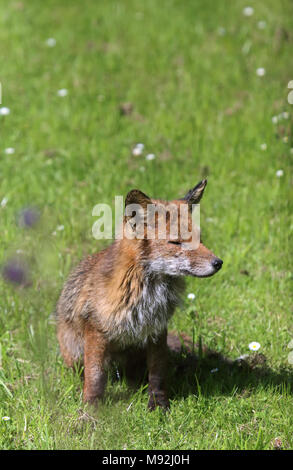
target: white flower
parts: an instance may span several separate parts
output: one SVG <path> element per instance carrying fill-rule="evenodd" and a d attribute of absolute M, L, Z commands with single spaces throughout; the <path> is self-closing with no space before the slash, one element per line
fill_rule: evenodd
<path fill-rule="evenodd" d="M 66 89 L 60 89 L 59 91 L 58 89 L 57 95 L 61 97 L 63 97 L 67 96 L 68 92 L 68 90 Z"/>
<path fill-rule="evenodd" d="M 154 154 L 150 154 L 146 155 L 146 160 L 154 160 L 156 158 Z"/>
<path fill-rule="evenodd" d="M 276 175 L 278 178 L 282 177 L 284 173 L 285 172 L 281 169 L 279 170 L 277 170 Z"/>
<path fill-rule="evenodd" d="M 56 39 L 54 38 L 48 38 L 46 41 L 46 45 L 49 47 L 54 47 L 56 44 Z"/>
<path fill-rule="evenodd" d="M 140 156 L 143 152 L 144 148 L 144 144 L 142 143 L 137 143 L 133 149 L 132 151 L 133 155 L 138 156 Z"/>
<path fill-rule="evenodd" d="M 258 27 L 258 28 L 262 30 L 266 28 L 266 22 L 262 20 L 257 23 Z"/>
<path fill-rule="evenodd" d="M 281 116 L 283 119 L 288 119 L 289 117 L 289 113 L 287 112 L 283 112 L 282 111 Z"/>
<path fill-rule="evenodd" d="M 4 197 L 1 202 L 1 204 L 0 202 L 1 207 L 5 207 L 7 205 L 8 199 L 7 197 Z"/>
<path fill-rule="evenodd" d="M 9 421 L 10 419 L 10 417 L 6 416 L 2 417 L 2 420 L 5 421 Z"/>
<path fill-rule="evenodd" d="M 266 72 L 265 68 L 261 67 L 259 68 L 257 68 L 256 73 L 258 76 L 264 76 Z"/>
<path fill-rule="evenodd" d="M 5 116 L 10 114 L 10 109 L 6 107 L 1 107 L 0 110 L 0 115 L 1 115 Z"/>
<path fill-rule="evenodd" d="M 243 15 L 248 17 L 253 15 L 254 11 L 254 9 L 252 7 L 248 6 L 244 8 L 243 11 Z"/>
<path fill-rule="evenodd" d="M 261 150 L 265 151 L 266 149 L 267 151 L 267 145 L 268 144 L 264 143 L 260 145 Z"/>
<path fill-rule="evenodd" d="M 5 154 L 9 155 L 14 153 L 15 151 L 15 149 L 13 148 L 7 148 L 4 150 Z"/>
<path fill-rule="evenodd" d="M 136 147 L 133 148 L 132 153 L 134 156 L 138 156 L 142 155 L 143 151 L 142 149 L 136 146 Z"/>
<path fill-rule="evenodd" d="M 283 138 L 283 142 L 286 143 L 288 143 L 288 136 L 284 136 Z"/>
<path fill-rule="evenodd" d="M 194 300 L 196 296 L 195 295 L 194 293 L 189 293 L 187 296 L 188 299 L 190 300 Z"/>
<path fill-rule="evenodd" d="M 58 226 L 57 227 L 58 232 L 59 231 L 63 231 L 64 229 L 64 225 L 60 225 Z"/>
<path fill-rule="evenodd" d="M 278 116 L 273 116 L 272 119 L 272 121 L 274 124 L 278 123 Z"/>
<path fill-rule="evenodd" d="M 257 351 L 260 347 L 260 343 L 256 342 L 253 342 L 249 343 L 249 349 L 253 351 Z"/>
<path fill-rule="evenodd" d="M 212 369 L 210 372 L 213 373 L 218 372 L 219 369 L 217 368 Z"/>
<path fill-rule="evenodd" d="M 291 154 L 293 154 L 293 148 L 291 148 L 290 151 Z"/>

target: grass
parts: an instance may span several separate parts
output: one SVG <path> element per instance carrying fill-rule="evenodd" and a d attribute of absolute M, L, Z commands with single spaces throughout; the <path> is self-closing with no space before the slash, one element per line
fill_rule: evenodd
<path fill-rule="evenodd" d="M 292 105 L 287 103 L 288 83 L 292 78 L 292 3 L 288 0 L 251 2 L 255 13 L 249 18 L 242 13 L 247 1 L 187 0 L 80 2 L 30 0 L 19 2 L 0 0 L 0 41 L 3 52 L 1 60 L 2 105 L 11 108 L 9 116 L 0 116 L 1 228 L 0 263 L 4 264 L 18 250 L 24 251 L 30 263 L 31 286 L 22 289 L 0 280 L 0 417 L 9 416 L 9 421 L 0 420 L 0 445 L 2 449 L 205 449 L 292 449 L 292 366 L 288 361 L 288 344 L 292 337 L 290 234 L 292 226 Z M 236 367 L 203 354 L 194 372 L 178 375 L 174 366 L 170 369 L 171 412 L 165 416 L 161 411 L 146 412 L 147 394 L 143 387 L 133 390 L 123 381 L 110 381 L 104 402 L 96 413 L 82 404 L 80 377 L 65 369 L 58 352 L 53 312 L 62 285 L 69 271 L 84 255 L 101 249 L 107 242 L 94 240 L 91 233 L 94 205 L 101 202 L 114 205 L 114 195 L 124 195 L 135 186 L 153 197 L 171 198 L 181 197 L 205 175 L 209 182 L 201 207 L 201 223 L 205 244 L 224 260 L 224 268 L 213 279 L 187 279 L 188 292 L 196 293 L 195 302 L 186 299 L 171 321 L 170 328 L 185 332 L 223 356 L 234 360 L 243 353 L 253 355 L 248 348 L 250 341 L 258 341 L 267 362 L 249 367 Z M 31 205 L 39 207 L 42 217 L 37 229 L 22 229 L 15 221 L 19 211 Z M 136 142 L 145 143 L 145 154 L 139 157 L 132 156 L 131 149 Z M 122 116 L 118 107 L 126 101 L 133 104 L 133 113 Z M 288 119 L 281 118 L 274 124 L 271 117 L 288 112 Z M 44 42 L 52 36 L 57 40 L 56 46 L 51 48 Z M 69 90 L 63 99 L 56 94 L 61 87 Z M 144 156 L 150 152 L 156 154 L 156 160 L 147 161 Z M 260 66 L 267 70 L 262 78 L 255 73 Z M 266 29 L 258 29 L 258 21 L 266 21 Z M 15 148 L 14 154 L 6 155 L 4 148 Z M 275 176 L 281 168 L 283 176 Z"/>

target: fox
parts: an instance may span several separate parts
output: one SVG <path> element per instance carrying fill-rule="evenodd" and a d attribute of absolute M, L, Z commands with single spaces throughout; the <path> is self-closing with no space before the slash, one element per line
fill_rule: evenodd
<path fill-rule="evenodd" d="M 96 406 L 104 395 L 108 374 L 108 368 L 114 362 L 131 368 L 132 361 L 142 353 L 145 360 L 148 377 L 148 409 L 153 410 L 158 406 L 168 410 L 170 405 L 167 388 L 166 373 L 168 369 L 168 323 L 181 299 L 185 288 L 184 276 L 203 278 L 212 276 L 222 268 L 223 261 L 203 245 L 201 238 L 194 244 L 191 231 L 188 239 L 182 238 L 180 230 L 176 237 L 172 237 L 172 221 L 168 213 L 171 204 L 179 209 L 184 208 L 187 214 L 186 223 L 188 227 L 192 227 L 192 209 L 201 201 L 207 182 L 205 178 L 201 181 L 182 198 L 171 201 L 151 198 L 138 189 L 130 190 L 125 199 L 125 210 L 123 220 L 123 236 L 104 249 L 83 259 L 71 273 L 65 283 L 56 307 L 57 336 L 61 354 L 66 365 L 74 369 L 78 365 L 83 366 L 83 401 Z M 133 230 L 127 210 L 133 204 L 138 204 L 144 215 L 149 205 L 155 208 L 164 208 L 167 214 L 164 227 L 166 236 L 160 238 L 158 227 L 159 217 L 155 217 L 154 237 L 149 238 L 145 232 L 145 217 L 142 218 L 143 234 L 139 238 L 135 232 L 131 236 L 127 236 L 127 230 Z M 187 249 L 183 249 L 187 242 L 191 245 Z"/>

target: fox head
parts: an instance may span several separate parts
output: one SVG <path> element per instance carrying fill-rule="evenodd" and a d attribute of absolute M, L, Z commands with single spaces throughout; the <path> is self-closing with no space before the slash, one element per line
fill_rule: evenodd
<path fill-rule="evenodd" d="M 127 238 L 131 238 L 139 241 L 139 248 L 143 264 L 150 273 L 177 276 L 189 275 L 199 277 L 206 277 L 211 276 L 221 269 L 223 262 L 201 243 L 199 226 L 194 223 L 194 212 L 202 197 L 208 180 L 203 180 L 187 193 L 184 198 L 166 201 L 151 198 L 139 190 L 134 189 L 128 193 L 125 203 L 125 231 Z"/>

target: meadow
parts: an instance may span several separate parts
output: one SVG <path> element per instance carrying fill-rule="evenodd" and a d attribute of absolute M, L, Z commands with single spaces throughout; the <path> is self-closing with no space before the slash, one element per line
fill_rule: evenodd
<path fill-rule="evenodd" d="M 140 0 L 74 1 L 0 0 L 1 87 L 0 132 L 0 217 L 1 225 L 0 264 L 4 276 L 0 280 L 0 449 L 293 449 L 292 354 L 293 346 L 292 297 L 292 208 L 293 106 L 288 101 L 289 83 L 293 78 L 292 59 L 293 37 L 293 6 L 290 0 L 235 1 L 223 0 Z M 170 328 L 195 338 L 196 367 L 181 367 L 177 356 L 171 364 L 169 373 L 171 412 L 147 411 L 147 392 L 144 384 L 133 389 L 125 380 L 112 375 L 104 401 L 96 411 L 82 403 L 82 379 L 64 366 L 58 347 L 55 330 L 54 309 L 63 284 L 71 268 L 85 255 L 102 249 L 110 242 L 92 238 L 93 207 L 100 202 L 114 206 L 114 197 L 137 187 L 150 196 L 169 200 L 181 197 L 205 176 L 209 180 L 201 206 L 201 226 L 204 243 L 225 262 L 217 276 L 205 279 L 188 278 L 183 303 L 170 322 Z M 24 270 L 20 283 L 13 270 L 13 263 Z M 137 143 L 144 143 L 143 153 L 134 156 L 133 149 Z M 251 342 L 260 343 L 258 351 L 248 349 Z"/>

